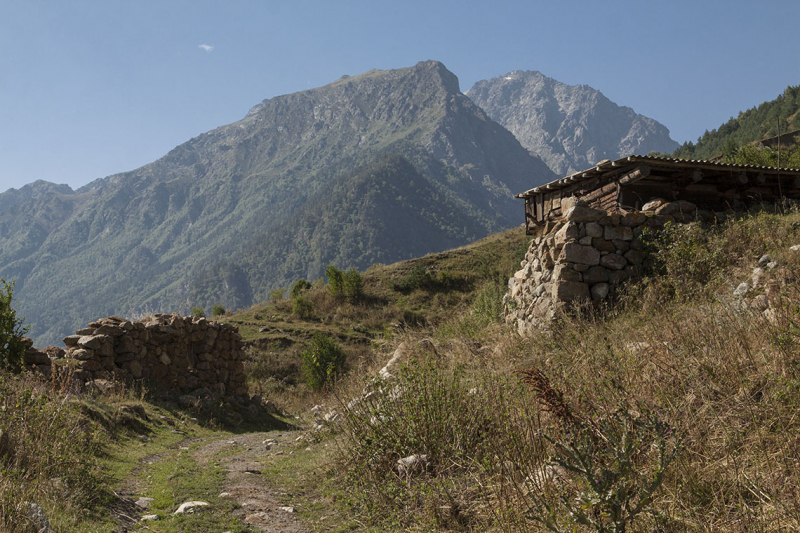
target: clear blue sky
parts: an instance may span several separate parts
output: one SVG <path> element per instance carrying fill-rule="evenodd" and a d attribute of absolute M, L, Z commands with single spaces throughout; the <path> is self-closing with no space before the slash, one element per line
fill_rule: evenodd
<path fill-rule="evenodd" d="M 800 85 L 800 0 L 588 1 L 417 1 L 125 0 L 0 0 L 0 191 L 41 179 L 78 187 L 96 178 L 136 168 L 152 161 L 193 136 L 244 117 L 248 109 L 263 99 L 326 84 L 345 74 L 354 75 L 373 68 L 389 69 L 409 66 L 426 59 L 440 60 L 459 77 L 463 91 L 475 82 L 514 70 L 536 70 L 565 83 L 591 85 L 616 102 L 664 123 L 678 142 L 694 139 L 741 111 L 777 96 L 789 85 Z"/>

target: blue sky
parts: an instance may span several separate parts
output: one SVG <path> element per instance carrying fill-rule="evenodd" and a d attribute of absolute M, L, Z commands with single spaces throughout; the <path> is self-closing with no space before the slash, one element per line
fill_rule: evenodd
<path fill-rule="evenodd" d="M 800 0 L 724 1 L 492 1 L 290 1 L 50 0 L 0 0 L 0 191 L 41 179 L 78 187 L 92 180 L 147 164 L 193 136 L 242 118 L 249 108 L 266 98 L 324 85 L 345 74 L 353 75 L 375 68 L 402 68 L 427 59 L 440 60 L 459 77 L 463 91 L 475 82 L 515 70 L 536 70 L 565 83 L 591 85 L 615 102 L 664 123 L 678 142 L 694 139 L 741 111 L 777 96 L 789 85 L 800 85 Z"/>

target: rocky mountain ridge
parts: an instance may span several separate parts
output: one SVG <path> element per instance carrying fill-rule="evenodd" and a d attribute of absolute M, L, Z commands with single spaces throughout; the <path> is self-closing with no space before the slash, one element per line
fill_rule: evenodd
<path fill-rule="evenodd" d="M 493 119 L 511 131 L 525 147 L 540 156 L 557 175 L 562 176 L 585 169 L 604 159 L 613 159 L 633 154 L 646 154 L 652 151 L 673 152 L 679 145 L 670 138 L 668 129 L 657 121 L 634 112 L 631 108 L 617 105 L 598 91 L 586 85 L 567 85 L 536 71 L 513 71 L 502 76 L 477 82 L 465 93 Z"/>
<path fill-rule="evenodd" d="M 194 305 L 241 308 L 268 297 L 270 289 L 290 284 L 296 277 L 318 278 L 329 260 L 341 268 L 364 268 L 376 261 L 390 262 L 459 245 L 522 222 L 522 212 L 511 194 L 556 178 L 543 162 L 531 154 L 508 132 L 459 91 L 457 78 L 439 62 L 427 61 L 405 69 L 367 72 L 315 89 L 268 99 L 255 106 L 242 120 L 195 137 L 149 165 L 93 182 L 72 193 L 53 190 L 0 211 L 0 273 L 17 281 L 16 298 L 38 344 L 53 342 L 86 321 L 109 315 L 139 316 L 154 311 L 186 311 Z M 419 237 L 410 249 L 404 226 Z M 373 252 L 367 242 L 384 244 Z"/>

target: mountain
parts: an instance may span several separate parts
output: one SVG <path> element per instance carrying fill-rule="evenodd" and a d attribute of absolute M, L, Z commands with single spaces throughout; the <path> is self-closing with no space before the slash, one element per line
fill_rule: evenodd
<path fill-rule="evenodd" d="M 797 135 L 800 130 L 800 86 L 788 86 L 782 94 L 772 101 L 764 102 L 731 118 L 717 129 L 705 132 L 696 143 L 686 142 L 673 153 L 675 157 L 690 159 L 710 159 L 721 156 L 729 157 L 738 148 L 746 144 L 778 136 L 778 120 L 781 125 L 780 131 L 782 136 L 793 133 Z M 782 138 L 781 142 L 785 144 L 794 142 L 792 135 L 788 135 L 789 139 Z"/>
<path fill-rule="evenodd" d="M 522 210 L 511 194 L 556 178 L 542 161 L 525 150 L 509 131 L 493 121 L 459 90 L 458 79 L 439 62 L 427 61 L 406 69 L 375 71 L 343 78 L 323 87 L 264 100 L 239 121 L 193 138 L 154 162 L 136 170 L 97 180 L 72 193 L 52 191 L 0 211 L 0 274 L 17 280 L 15 296 L 38 344 L 52 342 L 91 319 L 112 314 L 136 315 L 150 311 L 187 311 L 194 305 L 242 308 L 300 277 L 318 279 L 329 262 L 341 268 L 364 268 L 376 262 L 389 262 L 453 247 L 522 223 Z"/>
<path fill-rule="evenodd" d="M 542 158 L 555 173 L 562 176 L 585 169 L 604 159 L 614 159 L 633 154 L 646 154 L 652 151 L 671 152 L 679 146 L 670 138 L 668 129 L 657 121 L 634 112 L 631 108 L 618 106 L 598 91 L 586 85 L 566 85 L 535 71 L 513 71 L 503 76 L 477 82 L 466 94 L 494 120 L 506 127 L 518 138 L 522 145 Z"/>
<path fill-rule="evenodd" d="M 44 197 L 51 193 L 55 193 L 64 195 L 68 195 L 74 192 L 68 185 L 64 184 L 59 185 L 42 180 L 37 181 L 29 184 L 27 184 L 19 189 L 12 188 L 0 194 L 0 213 L 9 209 L 14 206 L 22 204 L 30 200 L 36 200 Z"/>

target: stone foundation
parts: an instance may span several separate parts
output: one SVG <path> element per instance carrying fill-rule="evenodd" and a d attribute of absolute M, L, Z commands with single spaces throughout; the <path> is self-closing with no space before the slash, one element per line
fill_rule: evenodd
<path fill-rule="evenodd" d="M 700 217 L 716 217 L 713 213 L 698 212 L 695 205 L 687 201 L 670 202 L 655 200 L 645 205 L 641 212 L 615 213 L 589 207 L 584 203 L 572 199 L 572 204 L 563 206 L 564 214 L 560 220 L 546 223 L 532 242 L 519 269 L 509 281 L 509 291 L 504 298 L 505 320 L 523 335 L 547 325 L 559 310 L 572 305 L 600 305 L 614 296 L 620 286 L 627 280 L 641 274 L 645 259 L 642 235 L 647 227 L 654 232 L 660 230 L 668 222 L 691 222 Z"/>

